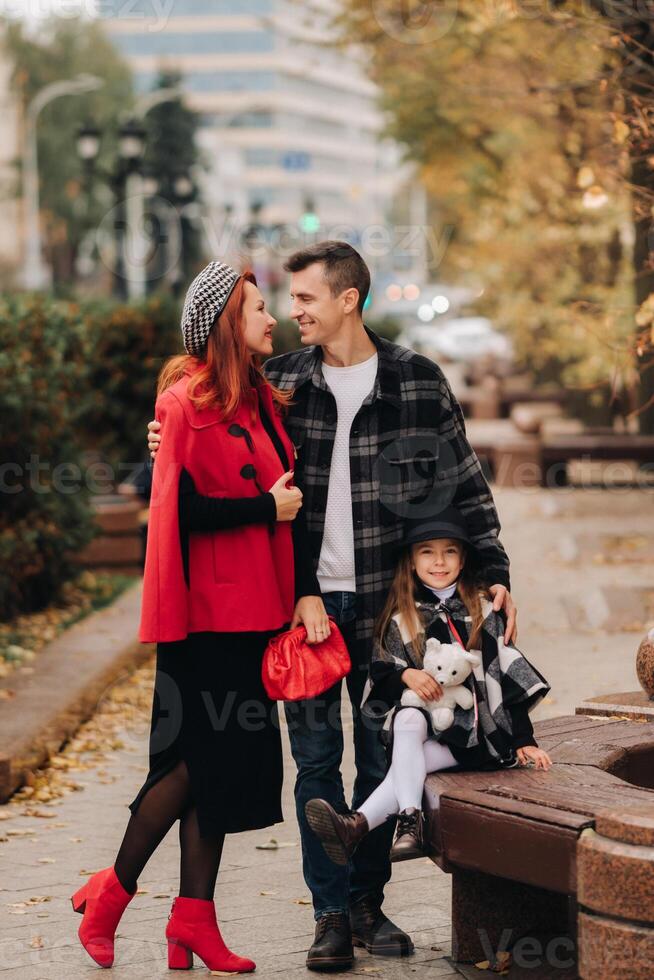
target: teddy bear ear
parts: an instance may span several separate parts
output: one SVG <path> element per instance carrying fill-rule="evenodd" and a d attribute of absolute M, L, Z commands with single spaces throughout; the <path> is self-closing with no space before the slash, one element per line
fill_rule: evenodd
<path fill-rule="evenodd" d="M 465 659 L 471 663 L 475 667 L 480 666 L 481 662 L 480 657 L 476 654 L 466 651 L 464 654 Z"/>

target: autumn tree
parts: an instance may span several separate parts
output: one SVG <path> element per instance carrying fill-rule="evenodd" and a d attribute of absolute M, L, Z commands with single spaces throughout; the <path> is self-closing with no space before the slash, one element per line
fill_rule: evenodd
<path fill-rule="evenodd" d="M 97 173 L 110 170 L 117 154 L 117 119 L 132 103 L 132 86 L 130 70 L 105 35 L 99 22 L 73 19 L 54 19 L 42 26 L 37 36 L 27 31 L 20 22 L 8 24 L 5 41 L 6 52 L 14 65 L 12 83 L 24 109 L 38 92 L 48 84 L 84 73 L 102 78 L 103 86 L 93 93 L 56 99 L 43 109 L 38 120 L 38 149 L 41 216 L 46 257 L 52 267 L 55 288 L 62 288 L 74 281 L 76 259 L 80 245 L 86 235 L 97 228 L 108 208 L 113 205 L 111 194 L 100 177 L 86 178 L 76 151 L 76 131 L 86 119 L 94 119 L 104 134 Z M 21 192 L 18 179 L 15 193 Z"/>
<path fill-rule="evenodd" d="M 388 114 L 390 134 L 406 146 L 408 155 L 417 161 L 430 194 L 434 218 L 449 230 L 449 246 L 438 268 L 439 275 L 484 285 L 480 307 L 513 336 L 520 359 L 542 378 L 557 378 L 577 393 L 577 404 L 594 407 L 596 420 L 609 421 L 611 402 L 635 390 L 638 350 L 642 350 L 642 328 L 634 329 L 635 309 L 650 292 L 640 221 L 649 225 L 653 158 L 643 147 L 643 134 L 649 131 L 651 84 L 626 73 L 629 53 L 638 48 L 641 63 L 648 43 L 644 36 L 625 41 L 624 26 L 588 0 L 557 2 L 518 0 L 443 0 L 439 4 L 414 0 L 350 0 L 339 20 L 345 38 L 361 43 Z M 647 386 L 640 396 L 641 409 L 648 398 Z"/>

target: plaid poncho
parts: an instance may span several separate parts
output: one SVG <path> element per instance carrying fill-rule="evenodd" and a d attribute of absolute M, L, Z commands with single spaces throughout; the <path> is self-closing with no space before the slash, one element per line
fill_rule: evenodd
<path fill-rule="evenodd" d="M 480 640 L 481 665 L 476 668 L 465 683 L 475 692 L 478 706 L 478 721 L 476 726 L 474 709 L 455 708 L 453 725 L 442 732 L 432 729 L 432 736 L 450 747 L 459 762 L 474 758 L 476 764 L 498 761 L 510 757 L 517 748 L 527 744 L 535 744 L 527 714 L 550 690 L 547 681 L 513 644 L 504 645 L 505 618 L 502 613 L 493 612 L 492 603 L 482 596 L 481 600 L 484 619 Z M 401 680 L 401 673 L 408 668 L 422 669 L 422 660 L 415 655 L 400 616 L 395 616 L 391 622 L 382 643 L 375 643 L 368 681 L 362 703 L 364 712 L 374 716 L 387 715 L 386 729 L 390 728 L 405 685 Z M 441 603 L 430 590 L 420 586 L 416 591 L 416 603 L 427 639 L 433 637 L 444 643 L 455 642 L 447 623 L 448 613 L 463 642 L 467 644 L 471 618 L 458 593 Z"/>

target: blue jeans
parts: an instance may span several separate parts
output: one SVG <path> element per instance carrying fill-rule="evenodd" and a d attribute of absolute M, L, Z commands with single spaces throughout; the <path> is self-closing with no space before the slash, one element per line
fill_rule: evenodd
<path fill-rule="evenodd" d="M 382 904 L 384 887 L 392 874 L 389 854 L 394 828 L 392 820 L 366 836 L 347 867 L 338 866 L 329 859 L 320 842 L 307 823 L 304 808 L 307 801 L 317 797 L 325 799 L 339 812 L 347 811 L 340 769 L 344 745 L 341 717 L 341 681 L 318 698 L 285 704 L 292 753 L 297 767 L 295 794 L 297 816 L 301 835 L 304 879 L 312 894 L 315 919 L 329 912 L 347 912 L 351 904 L 366 895 L 372 895 Z M 368 664 L 364 645 L 354 638 L 355 610 L 355 593 L 335 592 L 323 595 L 326 610 L 339 626 L 348 646 L 352 662 L 352 670 L 346 681 L 353 712 L 356 777 L 352 805 L 355 810 L 382 781 L 387 771 L 386 753 L 379 737 L 381 721 L 362 716 L 359 708 L 367 676 Z"/>

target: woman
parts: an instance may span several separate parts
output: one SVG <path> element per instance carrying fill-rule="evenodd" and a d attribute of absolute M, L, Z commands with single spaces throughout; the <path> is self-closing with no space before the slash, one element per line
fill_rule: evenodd
<path fill-rule="evenodd" d="M 85 915 L 78 934 L 88 953 L 102 966 L 113 965 L 115 930 L 149 858 L 178 818 L 181 853 L 180 889 L 166 929 L 170 968 L 191 968 L 194 951 L 211 971 L 250 972 L 256 968 L 251 960 L 234 955 L 223 943 L 216 920 L 213 897 L 225 834 L 265 827 L 281 821 L 282 752 L 276 705 L 267 698 L 261 679 L 262 656 L 269 638 L 292 619 L 296 597 L 320 594 L 306 543 L 306 529 L 299 515 L 303 494 L 291 484 L 294 449 L 281 423 L 281 413 L 290 396 L 267 384 L 259 362 L 272 352 L 272 331 L 275 326 L 252 275 L 212 261 L 189 287 L 181 323 L 187 356 L 175 357 L 164 367 L 159 382 L 156 415 L 166 436 L 154 467 L 140 634 L 142 642 L 157 642 L 157 673 L 150 742 L 150 773 L 130 808 L 132 814 L 114 866 L 97 873 L 72 899 L 75 910 Z M 327 636 L 329 623 L 321 602 L 315 628 Z"/>

